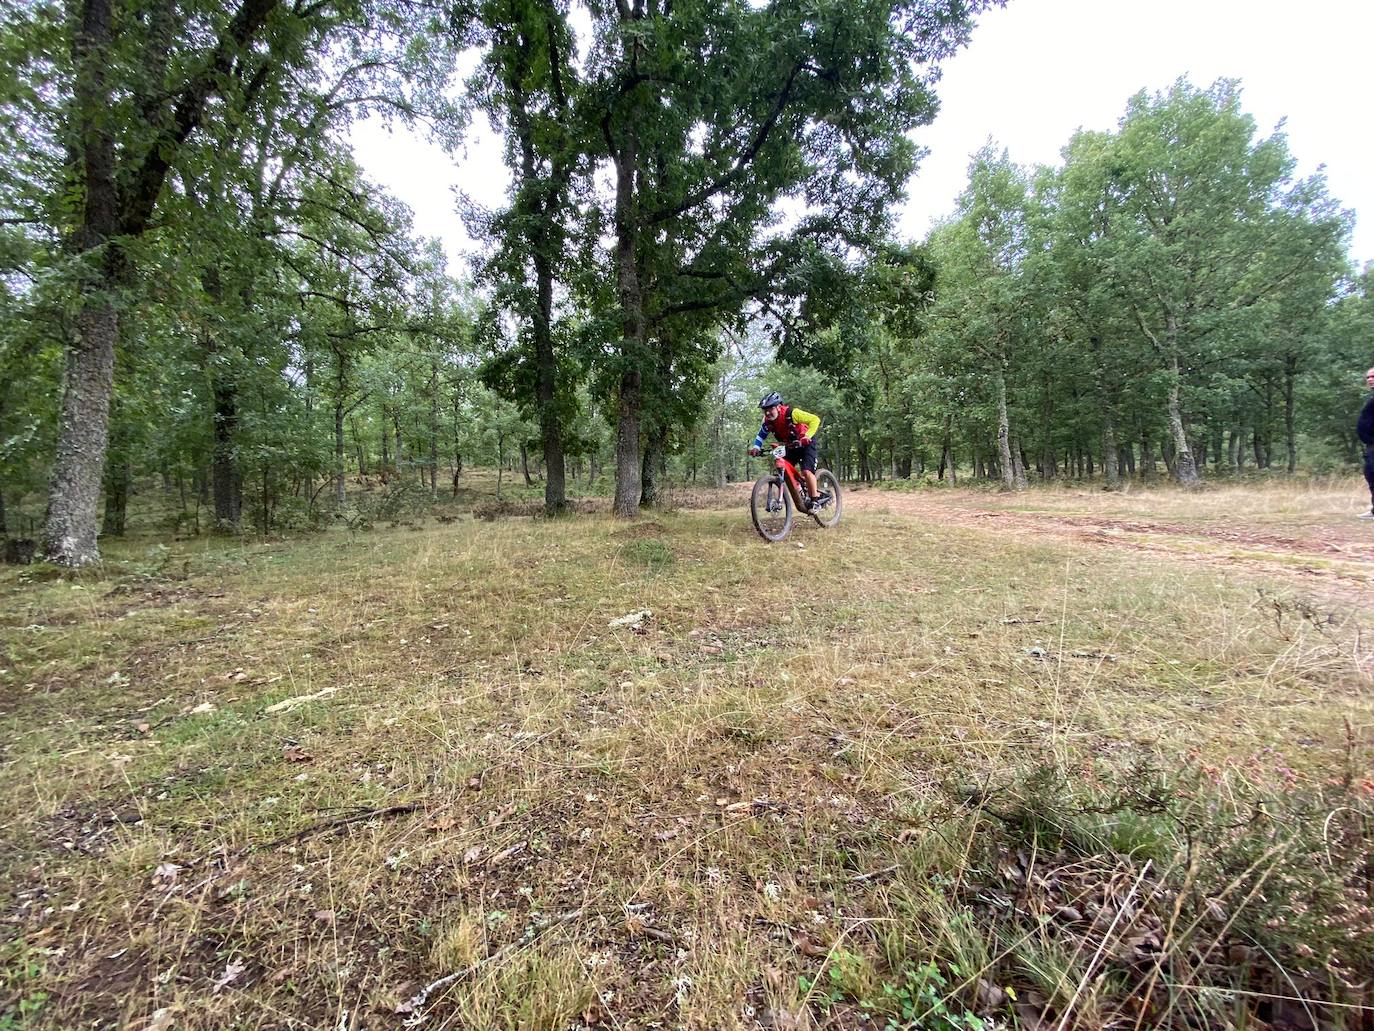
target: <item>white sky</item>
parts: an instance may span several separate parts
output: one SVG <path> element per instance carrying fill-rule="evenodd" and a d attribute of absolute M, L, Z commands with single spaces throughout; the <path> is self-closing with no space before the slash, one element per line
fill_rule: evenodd
<path fill-rule="evenodd" d="M 1020 164 L 1055 163 L 1075 128 L 1113 129 L 1135 91 L 1165 89 L 1181 75 L 1201 87 L 1223 76 L 1242 80 L 1242 105 L 1265 135 L 1282 119 L 1301 176 L 1325 164 L 1330 195 L 1367 218 L 1357 221 L 1350 252 L 1358 263 L 1374 260 L 1374 129 L 1367 121 L 1370 49 L 1374 44 L 1374 4 L 1367 0 L 1321 0 L 1307 5 L 1267 0 L 1014 0 L 982 17 L 969 47 L 947 64 L 938 90 L 943 106 L 934 124 L 914 136 L 930 153 L 912 180 L 899 227 L 903 236 L 922 238 L 933 220 L 947 213 L 965 183 L 969 157 L 991 137 Z M 359 161 L 370 175 L 415 211 L 417 232 L 440 238 L 454 263 L 473 246 L 455 213 L 454 188 L 459 186 L 484 204 L 500 203 L 507 183 L 498 142 L 488 133 L 475 133 L 465 159 L 456 166 L 439 148 L 400 130 L 391 135 L 377 122 L 357 125 L 352 138 Z"/>

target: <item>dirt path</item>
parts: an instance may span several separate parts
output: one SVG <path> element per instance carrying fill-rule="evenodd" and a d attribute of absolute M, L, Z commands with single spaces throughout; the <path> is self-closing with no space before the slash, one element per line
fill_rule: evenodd
<path fill-rule="evenodd" d="M 1288 531 L 1255 530 L 1214 520 L 1182 523 L 1104 515 L 1011 511 L 995 497 L 971 493 L 929 492 L 902 493 L 859 488 L 850 488 L 844 497 L 848 513 L 888 513 L 910 516 L 941 526 L 957 526 L 998 534 L 1033 534 L 1115 548 L 1166 555 L 1179 560 L 1219 566 L 1234 572 L 1276 574 L 1302 583 L 1325 594 L 1367 601 L 1374 596 L 1374 527 L 1360 522 L 1353 527 L 1329 525 L 1317 517 Z"/>

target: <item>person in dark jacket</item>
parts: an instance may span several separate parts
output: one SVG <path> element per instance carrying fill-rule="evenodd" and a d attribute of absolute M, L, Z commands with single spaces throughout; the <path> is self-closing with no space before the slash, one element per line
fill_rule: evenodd
<path fill-rule="evenodd" d="M 1363 447 L 1363 471 L 1370 490 L 1371 503 L 1370 511 L 1362 514 L 1359 518 L 1374 519 L 1374 367 L 1366 372 L 1366 382 L 1372 392 L 1366 401 L 1358 417 L 1356 429 L 1358 437 Z"/>

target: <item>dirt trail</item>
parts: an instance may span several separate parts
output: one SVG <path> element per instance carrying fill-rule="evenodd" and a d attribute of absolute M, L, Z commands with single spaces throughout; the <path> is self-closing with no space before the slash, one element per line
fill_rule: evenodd
<path fill-rule="evenodd" d="M 1033 534 L 1173 557 L 1180 560 L 1225 567 L 1232 571 L 1284 575 L 1326 593 L 1346 598 L 1374 596 L 1374 526 L 1356 522 L 1353 527 L 1326 525 L 1317 517 L 1284 533 L 1200 521 L 1188 524 L 1114 516 L 1010 511 L 1000 506 L 996 499 L 978 495 L 941 492 L 902 493 L 859 488 L 848 489 L 844 499 L 850 514 L 887 512 L 910 516 L 941 526 L 958 526 L 999 534 Z"/>

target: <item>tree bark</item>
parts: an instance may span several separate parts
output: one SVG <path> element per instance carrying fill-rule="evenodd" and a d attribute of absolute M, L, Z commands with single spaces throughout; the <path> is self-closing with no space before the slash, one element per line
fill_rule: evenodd
<path fill-rule="evenodd" d="M 147 229 L 175 154 L 201 122 L 208 99 L 222 88 L 222 81 L 240 75 L 246 62 L 236 65 L 267 21 L 278 0 L 245 0 L 208 53 L 204 62 L 177 91 L 165 91 L 165 55 L 153 53 L 149 77 L 160 94 L 135 98 L 158 112 L 152 146 L 125 148 L 126 167 L 117 171 L 117 150 L 112 130 L 112 90 L 106 78 L 112 34 L 112 0 L 72 0 L 76 29 L 72 45 L 73 89 L 71 112 L 71 165 L 80 175 L 81 210 L 69 242 L 74 255 L 95 256 L 95 271 L 80 287 L 74 337 L 67 348 L 55 459 L 49 490 L 42 547 L 46 559 L 63 565 L 80 566 L 100 560 L 96 539 L 97 508 L 108 437 L 108 423 L 119 322 L 115 299 L 128 274 L 122 241 L 140 237 Z"/>
<path fill-rule="evenodd" d="M 642 486 L 640 504 L 643 508 L 657 507 L 662 501 L 662 478 L 666 465 L 666 451 L 664 447 L 661 433 L 651 432 L 644 443 L 641 476 Z"/>
<path fill-rule="evenodd" d="M 1003 490 L 1012 491 L 1019 489 L 1019 479 L 1011 445 L 1008 409 L 1004 374 L 999 367 L 994 381 L 997 415 L 997 445 Z"/>
<path fill-rule="evenodd" d="M 1176 480 L 1183 486 L 1190 487 L 1198 482 L 1199 476 L 1188 441 L 1181 414 L 1181 372 L 1178 357 L 1177 324 L 1174 314 L 1166 315 L 1165 337 L 1169 363 L 1168 410 L 1168 420 L 1174 447 L 1174 468 Z"/>
<path fill-rule="evenodd" d="M 613 511 L 618 517 L 631 518 L 637 514 L 641 495 L 642 458 L 640 436 L 640 421 L 643 392 L 642 368 L 647 358 L 647 326 L 637 250 L 639 220 L 636 187 L 640 156 L 637 136 L 632 126 L 626 129 L 623 141 L 613 155 L 616 173 L 615 209 L 617 290 L 621 313 L 621 344 L 619 356 L 622 366 L 617 402 L 616 469 Z M 632 62 L 634 41 L 626 40 L 627 64 Z"/>
<path fill-rule="evenodd" d="M 557 362 L 553 344 L 552 325 L 553 293 L 553 270 L 548 258 L 537 254 L 534 261 L 536 280 L 537 306 L 533 329 L 533 338 L 536 356 L 536 396 L 545 469 L 545 513 L 551 516 L 559 515 L 567 510 L 566 485 L 566 460 L 562 435 L 562 414 L 557 403 Z"/>
<path fill-rule="evenodd" d="M 1119 451 L 1114 420 L 1108 411 L 1104 416 L 1102 443 L 1103 468 L 1105 483 L 1108 490 L 1120 490 L 1121 482 L 1119 459 Z"/>
<path fill-rule="evenodd" d="M 637 370 L 628 370 L 622 376 L 617 408 L 616 475 L 613 510 L 617 516 L 630 517 L 637 514 L 642 491 L 642 460 L 639 429 L 641 394 L 641 376 Z"/>
<path fill-rule="evenodd" d="M 130 462 L 127 452 L 121 449 L 111 456 L 106 468 L 104 517 L 101 531 L 103 536 L 120 537 L 125 536 L 127 525 L 127 504 L 130 491 L 131 477 Z"/>
<path fill-rule="evenodd" d="M 344 425 L 344 401 L 341 397 L 335 400 L 334 411 L 334 481 L 336 508 L 341 511 L 346 503 L 344 454 L 345 456 Z"/>
<path fill-rule="evenodd" d="M 439 432 L 438 357 L 431 355 L 429 422 L 428 434 L 429 438 L 429 450 L 428 461 L 431 496 L 437 496 L 438 440 Z"/>
<path fill-rule="evenodd" d="M 642 490 L 642 460 L 640 438 L 640 427 L 642 396 L 642 374 L 638 368 L 630 367 L 622 373 L 617 403 L 616 478 L 613 505 L 614 514 L 621 517 L 633 517 L 638 511 Z M 637 284 L 628 291 L 622 287 L 622 304 L 627 306 L 622 344 L 622 361 L 632 364 L 643 359 L 642 314 Z M 631 267 L 629 278 L 636 275 Z M 628 275 L 622 270 L 622 281 Z"/>
<path fill-rule="evenodd" d="M 118 191 L 115 175 L 115 149 L 107 115 L 112 103 L 105 74 L 112 29 L 111 0 L 82 0 L 73 47 L 75 73 L 74 106 L 84 204 L 71 247 L 80 256 L 102 248 L 95 273 L 82 282 L 74 336 L 67 347 L 54 467 L 50 481 L 42 549 L 47 560 L 71 567 L 100 561 L 97 540 L 97 511 L 106 453 L 115 353 L 119 327 L 114 299 L 123 261 L 118 244 Z"/>
<path fill-rule="evenodd" d="M 1285 356 L 1283 393 L 1284 411 L 1284 425 L 1287 454 L 1286 472 L 1291 475 L 1295 473 L 1297 461 L 1294 403 L 1294 386 L 1297 369 L 1297 356 L 1290 353 Z"/>
<path fill-rule="evenodd" d="M 87 290 L 76 318 L 75 338 L 67 349 L 54 469 L 49 489 L 42 550 L 47 561 L 74 567 L 98 562 L 97 514 L 108 439 L 108 418 L 113 382 L 115 343 L 118 332 L 118 318 L 112 301 L 95 290 Z"/>
<path fill-rule="evenodd" d="M 207 327 L 202 336 L 202 344 L 212 397 L 212 435 L 211 482 L 216 525 L 237 527 L 241 517 L 242 493 L 241 479 L 236 460 L 237 414 L 236 384 L 231 370 L 227 366 L 232 357 L 226 353 L 213 327 Z M 222 300 L 223 292 L 219 270 L 212 266 L 202 271 L 201 282 L 207 296 L 217 307 Z"/>
<path fill-rule="evenodd" d="M 521 467 L 526 487 L 533 487 L 533 480 L 529 469 L 528 454 L 528 448 L 525 442 L 521 441 L 520 450 Z"/>

